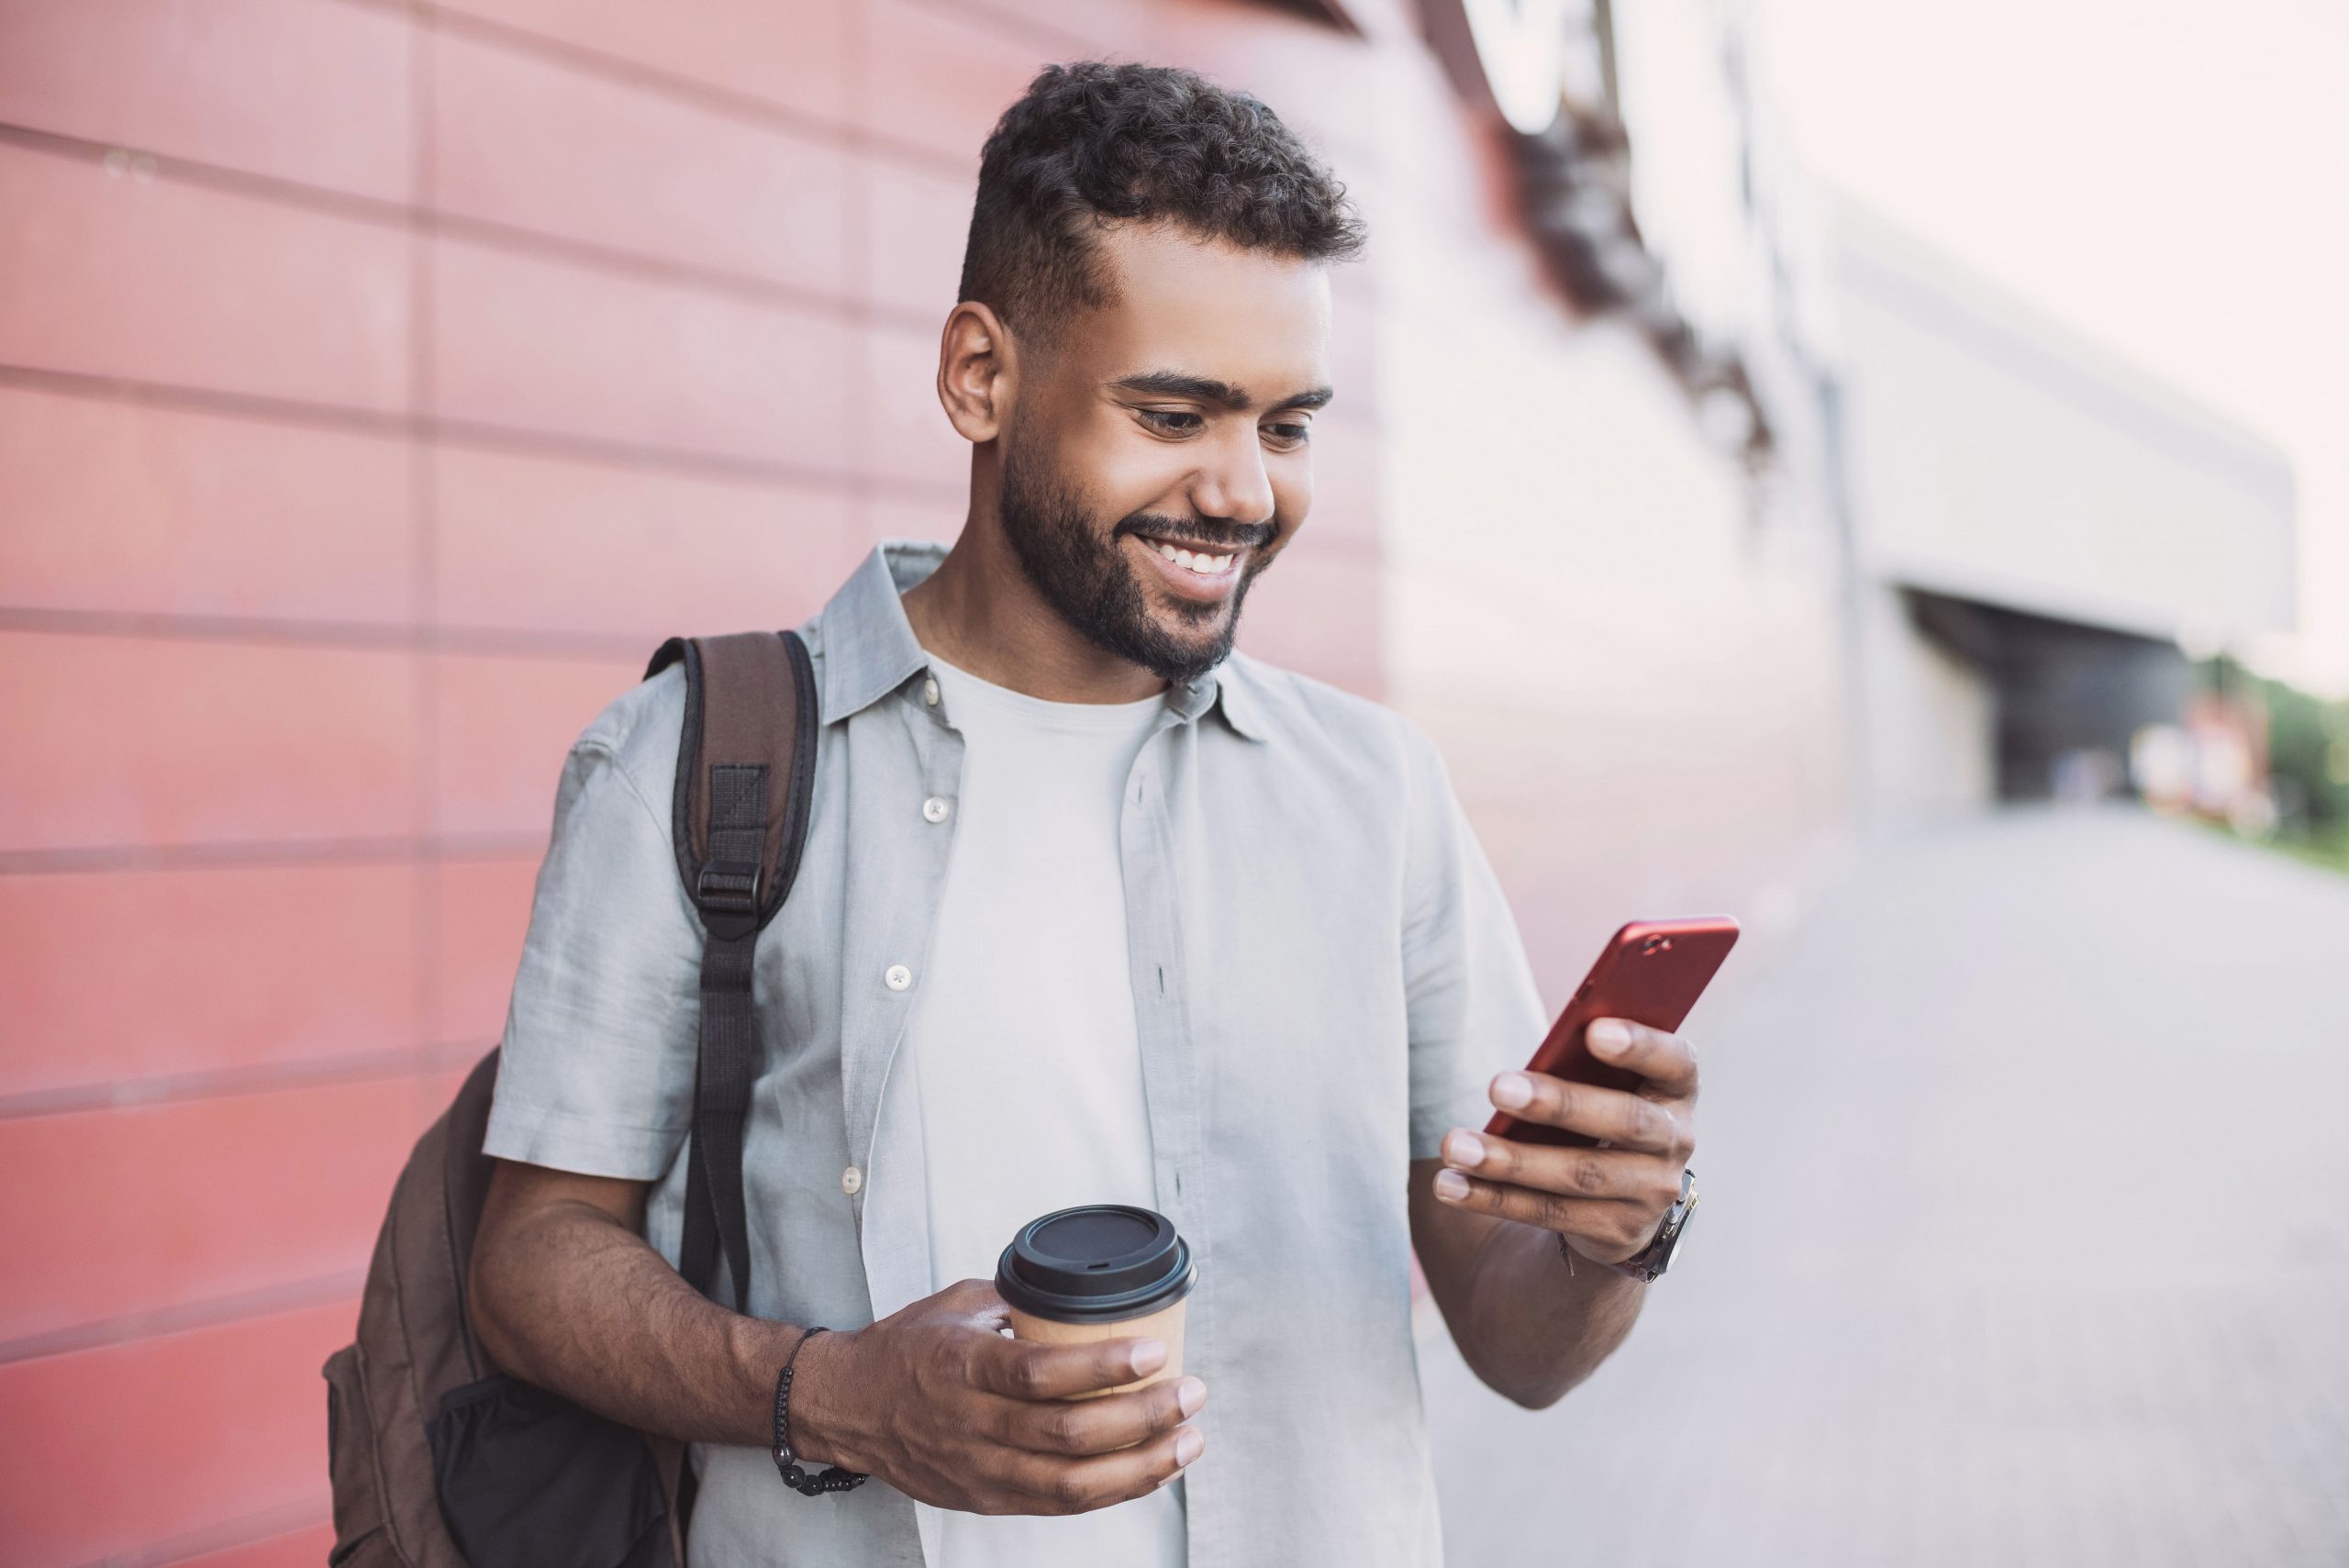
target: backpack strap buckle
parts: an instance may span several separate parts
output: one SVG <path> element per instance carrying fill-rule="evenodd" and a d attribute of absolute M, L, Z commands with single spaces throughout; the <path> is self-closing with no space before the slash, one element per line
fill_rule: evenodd
<path fill-rule="evenodd" d="M 696 880 L 696 902 L 704 913 L 751 917 L 757 913 L 763 868 L 756 862 L 712 862 L 700 868 Z"/>

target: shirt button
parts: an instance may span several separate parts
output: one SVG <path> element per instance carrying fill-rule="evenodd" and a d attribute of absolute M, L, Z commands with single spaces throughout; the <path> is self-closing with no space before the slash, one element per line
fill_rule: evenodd
<path fill-rule="evenodd" d="M 925 800 L 922 808 L 922 815 L 927 821 L 933 824 L 941 823 L 949 817 L 952 808 L 949 801 L 942 797 L 932 797 Z"/>
<path fill-rule="evenodd" d="M 863 1183 L 862 1172 L 852 1164 L 843 1171 L 841 1180 L 842 1193 L 853 1196 L 861 1190 Z"/>
<path fill-rule="evenodd" d="M 912 982 L 911 971 L 906 966 L 898 964 L 890 966 L 885 973 L 885 983 L 889 989 L 901 992 L 908 988 Z"/>
<path fill-rule="evenodd" d="M 934 706 L 938 705 L 941 699 L 940 685 L 934 677 L 926 677 L 923 691 L 925 703 L 929 706 Z"/>

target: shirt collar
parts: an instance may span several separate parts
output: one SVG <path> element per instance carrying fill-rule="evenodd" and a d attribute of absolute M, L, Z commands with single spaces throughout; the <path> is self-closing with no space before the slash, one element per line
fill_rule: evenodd
<path fill-rule="evenodd" d="M 818 620 L 823 660 L 822 716 L 827 724 L 850 717 L 903 685 L 928 666 L 929 658 L 906 618 L 899 595 L 926 578 L 944 560 L 948 546 L 933 541 L 886 539 L 878 544 L 829 600 Z M 1170 688 L 1167 702 L 1187 719 L 1195 720 L 1211 708 L 1219 708 L 1228 726 L 1243 737 L 1259 742 L 1268 738 L 1255 695 L 1236 654 L 1187 684 Z"/>
<path fill-rule="evenodd" d="M 928 576 L 945 557 L 946 547 L 933 542 L 890 539 L 881 543 L 841 584 L 821 612 L 818 622 L 824 662 L 821 715 L 826 725 L 847 718 L 898 687 L 927 665 L 927 655 L 913 634 L 898 595 Z"/>
<path fill-rule="evenodd" d="M 1211 706 L 1219 709 L 1227 726 L 1242 738 L 1261 743 L 1270 736 L 1251 684 L 1253 673 L 1241 669 L 1241 656 L 1235 652 L 1187 686 L 1177 689 L 1176 706 L 1194 720 Z"/>

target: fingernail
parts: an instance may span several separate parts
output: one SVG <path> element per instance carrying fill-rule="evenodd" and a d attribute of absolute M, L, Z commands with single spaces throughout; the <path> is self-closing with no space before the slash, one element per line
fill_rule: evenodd
<path fill-rule="evenodd" d="M 1445 1151 L 1448 1158 L 1457 1164 L 1466 1166 L 1476 1166 L 1482 1163 L 1486 1156 L 1485 1144 L 1475 1133 L 1464 1130 L 1454 1130 L 1447 1139 Z"/>
<path fill-rule="evenodd" d="M 1206 1397 L 1206 1391 L 1203 1382 L 1195 1377 L 1186 1376 L 1180 1381 L 1177 1391 L 1178 1404 L 1184 1417 L 1187 1418 L 1197 1414 L 1203 1405 Z"/>
<path fill-rule="evenodd" d="M 1178 1464 L 1186 1466 L 1195 1461 L 1203 1450 L 1204 1439 L 1197 1430 L 1186 1430 L 1178 1436 L 1175 1446 L 1175 1455 Z"/>
<path fill-rule="evenodd" d="M 1446 1169 L 1438 1173 L 1434 1179 L 1434 1190 L 1440 1198 L 1455 1201 L 1465 1196 L 1469 1190 L 1469 1183 L 1466 1177 L 1455 1171 Z"/>
<path fill-rule="evenodd" d="M 1615 1056 L 1627 1049 L 1630 1043 L 1629 1030 L 1620 1023 L 1613 1020 L 1601 1020 L 1591 1025 L 1586 1033 L 1587 1043 L 1594 1051 L 1604 1056 Z"/>
<path fill-rule="evenodd" d="M 1143 1340 L 1137 1342 L 1131 1352 L 1130 1361 L 1131 1369 L 1135 1373 L 1146 1375 L 1163 1366 L 1167 1359 L 1167 1350 L 1163 1343 L 1155 1340 Z"/>
<path fill-rule="evenodd" d="M 1491 1098 L 1496 1105 L 1505 1109 L 1518 1109 L 1529 1104 L 1532 1096 L 1532 1085 L 1529 1078 L 1520 1073 L 1511 1072 L 1500 1074 L 1495 1079 L 1491 1091 Z"/>

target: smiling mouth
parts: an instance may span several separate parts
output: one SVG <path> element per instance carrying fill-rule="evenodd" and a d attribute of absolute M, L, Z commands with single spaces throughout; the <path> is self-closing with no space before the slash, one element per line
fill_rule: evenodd
<path fill-rule="evenodd" d="M 1235 570 L 1245 550 L 1215 552 L 1142 535 L 1136 535 L 1145 548 L 1152 550 L 1166 561 L 1202 581 L 1214 581 L 1229 577 Z"/>

